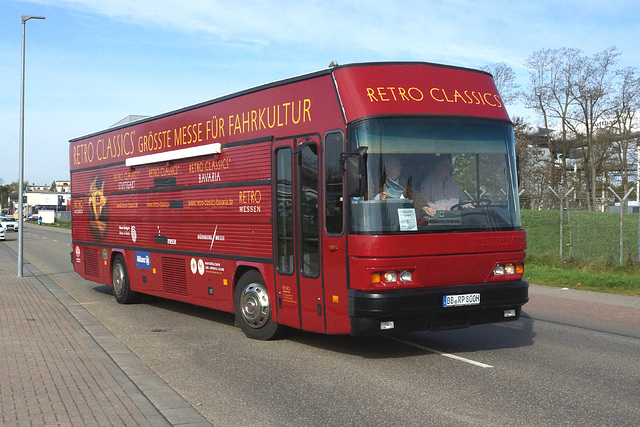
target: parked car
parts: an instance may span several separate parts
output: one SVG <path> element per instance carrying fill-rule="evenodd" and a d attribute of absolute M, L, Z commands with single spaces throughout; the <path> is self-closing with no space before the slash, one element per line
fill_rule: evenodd
<path fill-rule="evenodd" d="M 0 219 L 0 225 L 6 229 L 8 230 L 12 230 L 17 232 L 19 230 L 19 226 L 18 222 L 15 217 L 11 216 L 5 216 L 1 218 Z"/>
<path fill-rule="evenodd" d="M 37 222 L 38 220 L 38 216 L 37 214 L 33 214 L 27 217 L 26 217 L 25 221 L 33 222 Z"/>
<path fill-rule="evenodd" d="M 5 228 L 0 226 L 0 240 L 6 240 L 6 230 Z"/>

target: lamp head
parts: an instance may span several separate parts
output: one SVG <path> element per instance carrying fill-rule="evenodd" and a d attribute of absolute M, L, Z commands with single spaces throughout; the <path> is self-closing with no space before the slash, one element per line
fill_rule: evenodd
<path fill-rule="evenodd" d="M 30 19 L 46 19 L 45 17 L 41 16 L 23 15 L 21 17 L 23 23 L 29 20 Z"/>

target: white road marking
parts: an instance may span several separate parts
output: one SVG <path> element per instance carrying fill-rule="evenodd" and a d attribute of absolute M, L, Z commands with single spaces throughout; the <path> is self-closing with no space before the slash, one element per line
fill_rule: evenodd
<path fill-rule="evenodd" d="M 480 367 L 485 368 L 493 368 L 493 366 L 451 354 L 427 347 L 408 341 L 393 337 L 389 337 L 389 338 L 407 345 L 430 352 L 436 354 L 466 363 Z"/>

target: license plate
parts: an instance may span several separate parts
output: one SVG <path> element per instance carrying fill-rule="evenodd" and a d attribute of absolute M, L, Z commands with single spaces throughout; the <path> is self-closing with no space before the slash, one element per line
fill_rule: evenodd
<path fill-rule="evenodd" d="M 480 293 L 474 293 L 472 294 L 449 295 L 443 296 L 443 307 L 465 306 L 472 305 L 480 305 Z"/>

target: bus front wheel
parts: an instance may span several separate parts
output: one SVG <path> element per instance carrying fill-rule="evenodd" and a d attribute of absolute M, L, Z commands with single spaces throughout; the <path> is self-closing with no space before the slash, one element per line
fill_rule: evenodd
<path fill-rule="evenodd" d="M 113 293 L 117 302 L 121 304 L 128 304 L 138 302 L 139 298 L 139 294 L 131 290 L 129 278 L 126 264 L 122 255 L 117 255 L 112 265 L 112 281 Z"/>
<path fill-rule="evenodd" d="M 234 297 L 234 301 L 236 322 L 240 327 L 247 337 L 259 340 L 268 340 L 274 338 L 278 330 L 278 324 L 273 321 L 272 317 L 271 304 L 268 292 L 261 275 L 256 271 L 249 271 L 242 276 L 237 284 Z"/>

